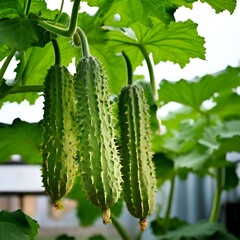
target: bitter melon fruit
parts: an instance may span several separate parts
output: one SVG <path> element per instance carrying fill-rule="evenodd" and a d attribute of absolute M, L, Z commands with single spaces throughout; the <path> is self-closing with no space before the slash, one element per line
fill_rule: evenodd
<path fill-rule="evenodd" d="M 142 87 L 138 85 L 132 85 L 130 84 L 123 87 L 120 94 L 119 101 L 119 120 L 121 136 L 120 145 L 120 151 L 122 159 L 121 163 L 123 176 L 123 192 L 126 205 L 130 213 L 135 217 L 140 219 L 139 223 L 142 231 L 146 228 L 147 224 L 146 218 L 152 211 L 154 207 L 156 190 L 155 187 L 156 182 L 154 166 L 152 160 L 151 141 L 150 143 L 151 133 L 149 118 L 149 108 Z"/>
<path fill-rule="evenodd" d="M 120 161 L 118 151 L 116 144 L 113 120 L 112 107 L 110 103 L 110 94 L 106 75 L 101 64 L 98 59 L 90 55 L 82 57 L 77 66 L 77 71 L 74 77 L 74 81 L 77 115 L 78 144 L 77 149 L 78 161 L 83 187 L 90 202 L 96 206 L 102 208 L 102 216 L 104 224 L 109 223 L 110 213 L 110 207 L 115 204 L 119 197 L 121 192 L 121 172 Z"/>
<path fill-rule="evenodd" d="M 42 173 L 43 183 L 45 190 L 51 197 L 52 204 L 57 208 L 62 209 L 63 207 L 61 199 L 72 189 L 75 175 L 75 163 L 74 156 L 76 152 L 76 135 L 74 131 L 74 120 L 75 108 L 73 94 L 73 78 L 65 67 L 58 65 L 54 65 L 49 70 L 44 82 L 44 95 L 45 99 L 44 104 L 44 116 L 43 125 L 44 131 L 43 135 L 42 156 Z"/>

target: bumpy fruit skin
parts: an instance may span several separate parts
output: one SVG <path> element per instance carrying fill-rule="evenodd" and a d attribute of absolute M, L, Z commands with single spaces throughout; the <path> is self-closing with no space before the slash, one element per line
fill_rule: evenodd
<path fill-rule="evenodd" d="M 123 87 L 119 98 L 119 118 L 121 137 L 121 147 L 120 151 L 122 159 L 121 164 L 122 164 L 123 182 L 123 190 L 125 202 L 130 213 L 135 217 L 140 219 L 140 224 L 142 231 L 145 229 L 147 223 L 145 218 L 152 212 L 155 203 L 156 181 L 154 167 L 152 160 L 151 142 L 150 141 L 151 133 L 149 119 L 149 108 L 142 88 L 138 85 L 129 85 Z"/>
<path fill-rule="evenodd" d="M 45 99 L 44 106 L 44 117 L 43 126 L 44 130 L 43 134 L 42 157 L 42 177 L 45 190 L 50 196 L 53 205 L 57 208 L 63 209 L 61 201 L 63 196 L 65 196 L 72 188 L 75 175 L 75 163 L 74 156 L 76 153 L 76 136 L 74 130 L 74 120 L 75 108 L 73 94 L 73 78 L 66 68 L 58 65 L 54 65 L 49 70 L 44 82 L 44 95 Z"/>
<path fill-rule="evenodd" d="M 75 94 L 77 105 L 77 115 L 78 139 L 78 143 L 77 150 L 79 167 L 83 186 L 89 200 L 92 204 L 102 209 L 103 221 L 106 225 L 109 221 L 110 213 L 109 208 L 116 203 L 120 195 L 122 178 L 121 176 L 120 161 L 116 144 L 113 120 L 112 107 L 110 103 L 110 94 L 106 75 L 100 62 L 95 57 L 89 56 L 91 57 L 83 57 L 79 62 L 77 66 L 77 71 L 74 77 Z"/>

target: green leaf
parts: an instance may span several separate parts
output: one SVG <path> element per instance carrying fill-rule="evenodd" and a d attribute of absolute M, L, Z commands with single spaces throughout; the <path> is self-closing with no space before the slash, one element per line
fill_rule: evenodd
<path fill-rule="evenodd" d="M 54 240 L 75 240 L 75 237 L 70 237 L 65 234 L 59 236 Z"/>
<path fill-rule="evenodd" d="M 166 235 L 159 238 L 159 240 L 209 240 L 213 240 L 211 239 L 218 240 L 237 240 L 237 238 L 232 235 L 233 234 L 228 233 L 224 225 L 217 223 L 202 222 L 198 222 L 198 223 L 186 226 L 179 229 L 175 231 L 170 232 Z"/>
<path fill-rule="evenodd" d="M 224 138 L 226 137 L 220 138 L 222 137 L 218 137 L 217 140 L 220 144 L 217 150 L 214 151 L 214 154 L 215 158 L 219 158 L 223 156 L 225 156 L 226 153 L 230 152 L 235 151 L 240 153 L 240 135 L 234 135 L 234 136 L 230 138 L 228 137 Z"/>
<path fill-rule="evenodd" d="M 236 171 L 236 164 L 230 166 L 228 166 L 224 169 L 225 171 L 224 180 L 224 184 L 223 189 L 227 191 L 228 191 L 237 187 L 239 183 L 239 179 Z"/>
<path fill-rule="evenodd" d="M 190 119 L 192 122 L 192 119 L 195 123 L 199 117 L 200 119 L 200 114 L 192 109 L 191 107 L 182 106 L 180 109 L 170 112 L 169 112 L 167 116 L 161 118 L 162 125 L 164 125 L 168 128 L 166 129 L 179 129 L 181 122 L 186 119 Z"/>
<path fill-rule="evenodd" d="M 195 172 L 201 171 L 205 171 L 207 174 L 207 167 L 205 170 L 205 166 L 207 165 L 210 155 L 210 152 L 206 149 L 201 150 L 197 148 L 186 154 L 180 154 L 175 156 L 173 160 L 174 160 L 176 170 L 177 169 L 182 168 L 186 168 Z"/>
<path fill-rule="evenodd" d="M 219 98 L 214 99 L 217 105 L 208 111 L 209 114 L 214 114 L 221 118 L 225 118 L 227 117 L 228 119 L 232 117 L 233 118 L 239 117 L 240 113 L 240 95 L 239 95 L 235 93 L 231 93 L 231 94 L 218 97 Z"/>
<path fill-rule="evenodd" d="M 160 236 L 158 235 L 163 235 L 165 233 L 164 229 L 165 219 L 163 218 L 157 218 L 157 219 L 152 221 L 150 224 L 152 231 L 154 234 L 155 235 Z M 185 221 L 183 221 L 176 217 L 169 219 L 168 230 L 171 231 L 175 230 L 184 226 L 186 226 L 189 224 Z"/>
<path fill-rule="evenodd" d="M 158 91 L 159 96 L 159 100 L 160 106 L 172 101 L 180 103 L 191 107 L 197 110 L 201 107 L 202 102 L 212 97 L 214 93 L 218 93 L 223 95 L 230 92 L 234 88 L 240 85 L 240 78 L 239 74 L 240 72 L 240 68 L 227 67 L 227 69 L 223 71 L 210 75 L 206 75 L 201 78 L 197 78 L 192 81 L 183 80 L 183 79 L 177 82 L 172 82 L 164 80 L 160 84 L 160 88 Z"/>
<path fill-rule="evenodd" d="M 24 14 L 23 9 L 21 5 L 18 0 L 9 0 L 5 1 L 0 1 L 0 20 L 3 19 L 12 19 L 21 17 Z"/>
<path fill-rule="evenodd" d="M 0 46 L 0 61 L 1 61 L 9 54 L 11 50 L 7 45 L 7 44 Z"/>
<path fill-rule="evenodd" d="M 45 1 L 46 0 L 32 0 L 31 3 L 30 9 L 29 11 L 30 13 L 34 13 L 38 14 L 42 11 L 41 10 L 47 9 L 47 5 Z"/>
<path fill-rule="evenodd" d="M 20 103 L 25 100 L 26 100 L 31 104 L 33 105 L 39 97 L 40 96 L 36 93 L 34 92 L 31 92 L 27 93 L 23 93 L 13 94 L 9 94 L 2 97 L 4 98 L 0 99 L 0 109 L 4 103 L 7 102 L 13 103 L 14 102 Z"/>
<path fill-rule="evenodd" d="M 90 240 L 105 240 L 107 239 L 103 236 L 99 234 L 98 235 L 94 235 L 87 239 Z"/>
<path fill-rule="evenodd" d="M 87 226 L 92 225 L 97 218 L 100 217 L 100 209 L 91 204 L 88 200 L 85 192 L 83 191 L 81 183 L 81 179 L 79 174 L 78 173 L 74 181 L 75 183 L 72 190 L 67 196 L 68 198 L 77 200 L 78 202 L 77 211 L 77 215 L 79 219 L 82 226 Z"/>
<path fill-rule="evenodd" d="M 161 153 L 156 153 L 155 155 L 154 153 L 153 160 L 155 168 L 156 177 L 158 180 L 158 184 L 160 185 L 164 183 L 167 179 L 171 179 L 171 178 L 174 174 L 174 164 L 172 160 L 168 158 L 165 154 Z"/>
<path fill-rule="evenodd" d="M 201 119 L 195 122 L 190 119 L 186 119 L 181 122 L 179 129 L 171 129 L 166 133 L 162 135 L 159 135 L 153 136 L 152 142 L 153 146 L 153 152 L 167 151 L 165 150 L 170 151 L 176 153 L 185 153 L 191 150 L 197 143 L 198 135 L 202 133 L 201 132 L 205 124 Z"/>
<path fill-rule="evenodd" d="M 215 1 L 211 0 L 201 0 L 201 2 L 205 3 L 205 2 L 209 4 L 211 7 L 215 9 L 216 13 L 219 13 L 225 10 L 227 10 L 232 14 L 234 11 L 236 7 L 236 0 L 213 0 Z"/>
<path fill-rule="evenodd" d="M 17 154 L 21 155 L 22 159 L 26 162 L 30 164 L 35 164 L 41 162 L 40 147 L 41 142 L 42 144 L 42 128 L 40 127 L 40 123 L 29 123 L 21 120 L 18 118 L 13 121 L 12 125 L 7 125 L 1 128 L 0 129 L 0 136 L 1 134 L 0 143 L 0 162 L 3 163 L 11 159 L 11 155 Z"/>
<path fill-rule="evenodd" d="M 46 31 L 42 28 L 38 26 L 37 21 L 36 19 L 24 19 L 21 18 L 17 19 L 11 19 L 1 20 L 0 23 L 0 33 L 1 31 L 0 40 L 0 45 L 7 44 L 8 47 L 12 48 L 16 48 L 16 50 L 20 51 L 24 51 L 28 48 L 32 46 L 44 46 L 49 40 L 48 34 L 44 35 Z"/>
<path fill-rule="evenodd" d="M 115 47 L 117 51 L 121 52 L 123 49 L 129 57 L 132 63 L 134 70 L 139 64 L 140 66 L 143 59 L 140 49 L 145 48 L 148 54 L 152 53 L 153 58 L 155 65 L 162 61 L 171 61 L 178 64 L 183 68 L 190 60 L 190 58 L 194 58 L 198 57 L 202 59 L 205 59 L 204 39 L 198 35 L 196 28 L 197 28 L 197 24 L 189 20 L 185 22 L 171 22 L 167 27 L 159 21 L 155 20 L 152 27 L 145 27 L 142 23 L 138 22 L 131 24 L 131 29 L 135 32 L 111 31 L 108 32 L 109 46 L 111 47 Z"/>
<path fill-rule="evenodd" d="M 24 214 L 21 210 L 18 210 L 13 212 L 9 212 L 3 209 L 0 213 L 0 236 L 1 240 L 10 240 L 8 239 L 15 240 L 19 239 L 28 240 L 34 240 L 38 232 L 38 230 L 39 226 L 37 222 L 28 216 Z"/>
<path fill-rule="evenodd" d="M 159 1 L 137 0 L 116 0 L 118 1 L 110 0 L 103 0 L 99 1 L 93 0 L 84 0 L 87 1 L 89 6 L 99 6 L 99 12 L 98 14 L 99 18 L 103 18 L 105 22 L 105 25 L 112 26 L 116 26 L 129 27 L 131 23 L 136 22 L 140 22 L 143 24 L 151 26 L 151 18 L 157 18 L 165 23 L 169 23 L 174 20 L 174 13 L 176 9 L 182 6 L 189 7 L 187 8 L 192 8 L 192 4 L 196 0 L 163 0 Z M 119 21 L 114 20 L 114 14 L 119 14 L 121 18 Z"/>
<path fill-rule="evenodd" d="M 221 138 L 230 138 L 234 136 L 235 135 L 240 135 L 240 120 L 231 120 L 233 121 L 229 121 L 221 123 L 220 123 L 217 125 L 206 127 L 203 132 L 203 136 L 200 140 L 199 138 L 199 143 L 208 147 L 214 150 L 214 149 L 218 149 L 220 144 L 217 138 L 218 135 Z"/>
<path fill-rule="evenodd" d="M 0 221 L 0 236 L 1 240 L 10 240 L 8 239 L 15 240 L 29 240 L 29 237 L 22 232 L 19 228 L 14 225 L 10 223 L 1 223 Z"/>

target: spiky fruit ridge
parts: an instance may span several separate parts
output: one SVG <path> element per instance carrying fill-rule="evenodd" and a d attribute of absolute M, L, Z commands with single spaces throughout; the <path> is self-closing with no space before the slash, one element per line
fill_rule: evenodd
<path fill-rule="evenodd" d="M 119 100 L 119 119 L 121 135 L 121 151 L 120 151 L 122 159 L 123 187 L 124 198 L 129 212 L 135 217 L 140 219 L 140 226 L 143 232 L 147 224 L 146 218 L 153 210 L 155 202 L 155 193 L 156 191 L 155 186 L 156 182 L 154 168 L 152 160 L 151 141 L 150 143 L 151 133 L 149 119 L 149 108 L 142 88 L 138 85 L 129 85 L 122 88 Z"/>
<path fill-rule="evenodd" d="M 44 106 L 44 118 L 43 125 L 44 131 L 43 135 L 42 156 L 42 178 L 45 191 L 50 195 L 52 203 L 57 209 L 63 209 L 61 200 L 72 188 L 75 175 L 75 164 L 74 155 L 76 152 L 76 137 L 74 131 L 74 117 L 75 111 L 73 95 L 73 78 L 66 68 L 58 65 L 54 65 L 49 70 L 44 82 L 44 95 L 45 99 Z"/>
<path fill-rule="evenodd" d="M 107 79 L 101 64 L 95 57 L 89 56 L 91 57 L 83 57 L 79 62 L 77 66 L 77 71 L 74 77 L 75 94 L 77 105 L 77 117 L 78 143 L 77 150 L 79 167 L 83 186 L 89 200 L 92 204 L 102 209 L 104 223 L 109 222 L 110 212 L 110 207 L 116 203 L 120 195 L 122 178 L 121 177 L 120 162 L 118 152 L 116 145 L 113 120 L 112 107 L 110 103 L 110 94 Z"/>

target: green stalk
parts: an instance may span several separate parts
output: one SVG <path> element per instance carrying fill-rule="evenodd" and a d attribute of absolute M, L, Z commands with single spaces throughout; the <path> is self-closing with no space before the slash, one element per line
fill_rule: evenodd
<path fill-rule="evenodd" d="M 59 12 L 59 13 L 56 18 L 54 22 L 54 23 L 58 22 L 59 19 L 61 15 L 63 8 L 64 4 L 64 0 L 62 0 L 61 5 Z"/>
<path fill-rule="evenodd" d="M 0 70 L 0 84 L 1 82 L 3 77 L 8 66 L 16 52 L 16 49 L 15 48 L 11 50 L 11 51 L 4 62 Z"/>
<path fill-rule="evenodd" d="M 138 45 L 138 46 L 144 57 L 146 61 L 149 73 L 150 78 L 150 82 L 151 86 L 155 101 L 159 100 L 158 99 L 158 94 L 156 88 L 155 78 L 153 68 L 153 66 L 149 57 L 149 55 L 146 50 L 144 46 L 140 45 Z"/>
<path fill-rule="evenodd" d="M 76 30 L 77 25 L 78 13 L 79 8 L 80 4 L 80 0 L 75 0 L 73 5 L 71 17 L 70 24 L 68 29 L 61 28 L 48 23 L 44 21 L 39 21 L 39 23 L 38 24 L 44 28 L 54 33 L 67 37 L 72 37 Z"/>
<path fill-rule="evenodd" d="M 21 86 L 17 86 L 12 89 L 9 93 L 10 94 L 24 93 L 33 92 L 43 92 L 44 86 L 45 85 L 25 85 Z"/>
<path fill-rule="evenodd" d="M 136 238 L 136 240 L 141 240 L 143 232 L 141 231 L 139 231 L 139 233 Z"/>
<path fill-rule="evenodd" d="M 51 40 L 53 45 L 55 56 L 55 65 L 61 65 L 61 56 L 59 46 L 57 42 L 56 38 L 52 38 L 52 40 Z"/>
<path fill-rule="evenodd" d="M 128 81 L 127 80 L 128 85 L 132 85 L 133 81 L 133 70 L 132 65 L 129 58 L 123 50 L 122 53 L 122 54 L 125 60 L 127 69 Z"/>
<path fill-rule="evenodd" d="M 111 219 L 114 226 L 118 232 L 120 236 L 121 236 L 123 240 L 130 240 L 130 239 L 126 232 L 122 226 L 117 220 L 113 214 L 111 214 Z"/>
<path fill-rule="evenodd" d="M 166 210 L 164 222 L 163 227 L 164 234 L 166 234 L 168 230 L 169 225 L 169 221 L 170 215 L 172 204 L 174 191 L 175 183 L 175 175 L 174 175 L 171 180 L 171 184 L 170 193 L 169 197 L 168 202 L 167 210 Z"/>
<path fill-rule="evenodd" d="M 91 54 L 90 53 L 88 41 L 86 36 L 84 32 L 81 28 L 78 27 L 77 30 L 77 32 L 79 36 L 81 41 L 82 51 L 82 55 L 85 57 L 89 57 Z"/>
<path fill-rule="evenodd" d="M 222 187 L 222 170 L 221 168 L 217 168 L 216 177 L 216 188 L 213 203 L 211 213 L 209 220 L 209 222 L 216 222 L 218 221 L 218 217 L 219 213 L 221 199 Z"/>
<path fill-rule="evenodd" d="M 24 8 L 25 12 L 25 15 L 28 15 L 30 8 L 31 4 L 31 0 L 26 0 Z"/>

